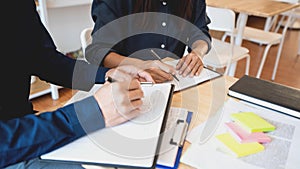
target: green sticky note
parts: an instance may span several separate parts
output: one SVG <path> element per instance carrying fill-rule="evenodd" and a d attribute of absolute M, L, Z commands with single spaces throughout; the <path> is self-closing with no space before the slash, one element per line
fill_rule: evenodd
<path fill-rule="evenodd" d="M 249 132 L 251 133 L 254 132 L 267 132 L 275 130 L 275 126 L 271 124 L 264 119 L 258 115 L 252 112 L 242 112 L 238 113 L 235 113 L 231 114 L 231 119 L 233 120 L 243 128 Z"/>
<path fill-rule="evenodd" d="M 233 138 L 230 133 L 225 133 L 216 136 L 217 140 L 219 140 L 229 153 L 236 157 L 241 157 L 253 154 L 260 152 L 264 150 L 264 146 L 261 144 L 257 142 L 245 143 L 240 143 Z"/>

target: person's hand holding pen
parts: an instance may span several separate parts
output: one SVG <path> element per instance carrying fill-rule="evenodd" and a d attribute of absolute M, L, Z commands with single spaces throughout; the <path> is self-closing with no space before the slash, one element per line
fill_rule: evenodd
<path fill-rule="evenodd" d="M 142 69 L 135 66 L 129 65 L 123 65 L 114 69 L 110 69 L 106 74 L 106 77 L 110 77 L 118 81 L 127 81 L 131 78 L 135 78 L 141 82 L 151 82 L 155 83 L 155 82 L 153 78 L 149 73 Z M 124 74 L 125 72 L 125 76 Z"/>
<path fill-rule="evenodd" d="M 141 86 L 141 82 L 139 79 L 150 82 L 155 83 L 150 74 L 140 69 L 133 66 L 121 66 L 115 69 L 110 69 L 106 74 L 108 81 L 93 95 L 98 103 L 105 121 L 106 126 L 114 126 L 122 123 L 136 117 L 141 114 L 142 99 L 144 95 Z"/>
<path fill-rule="evenodd" d="M 173 80 L 173 78 L 178 81 L 180 80 L 175 76 L 176 72 L 175 68 L 167 64 L 163 63 L 159 55 L 152 49 L 151 48 L 150 53 L 153 57 L 157 59 L 158 60 L 152 60 L 147 62 L 150 64 L 150 66 L 145 66 L 149 68 L 146 69 L 147 72 L 149 72 L 155 81 L 155 82 L 160 83 Z M 148 61 L 144 61 L 146 62 Z"/>
<path fill-rule="evenodd" d="M 118 66 L 131 65 L 132 65 L 144 70 L 150 74 L 156 83 L 160 83 L 173 80 L 173 76 L 171 76 L 176 74 L 176 70 L 175 67 L 169 65 L 162 62 L 152 55 L 152 54 L 149 50 L 149 56 L 150 54 L 153 59 L 154 60 L 145 60 L 137 58 L 124 56 L 119 54 L 115 52 L 110 52 L 105 58 L 103 62 L 103 66 L 110 68 L 114 68 Z M 142 55 L 141 58 L 143 57 Z"/>

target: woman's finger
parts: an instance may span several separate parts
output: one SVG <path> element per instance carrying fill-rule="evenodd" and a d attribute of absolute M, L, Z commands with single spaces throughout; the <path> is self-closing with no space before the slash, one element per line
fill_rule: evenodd
<path fill-rule="evenodd" d="M 200 65 L 196 73 L 196 76 L 199 76 L 204 67 L 203 65 L 204 64 Z"/>
<path fill-rule="evenodd" d="M 185 61 L 179 70 L 179 74 L 182 75 L 183 75 L 183 74 L 189 65 L 192 59 L 191 54 L 189 54 L 188 56 L 187 54 Z M 191 70 L 186 70 L 189 71 Z"/>
<path fill-rule="evenodd" d="M 186 56 L 185 56 L 181 58 L 178 62 L 176 66 L 176 69 L 179 70 L 181 68 L 185 61 Z"/>

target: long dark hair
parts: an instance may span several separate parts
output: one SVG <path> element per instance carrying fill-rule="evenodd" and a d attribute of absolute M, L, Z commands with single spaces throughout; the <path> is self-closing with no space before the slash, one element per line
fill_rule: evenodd
<path fill-rule="evenodd" d="M 192 0 L 137 0 L 135 5 L 134 7 L 134 11 L 135 13 L 140 12 L 157 12 L 159 8 L 159 6 L 163 1 L 167 2 L 167 5 L 169 5 L 171 10 L 172 14 L 188 20 L 192 19 L 192 12 L 193 8 L 192 4 Z"/>

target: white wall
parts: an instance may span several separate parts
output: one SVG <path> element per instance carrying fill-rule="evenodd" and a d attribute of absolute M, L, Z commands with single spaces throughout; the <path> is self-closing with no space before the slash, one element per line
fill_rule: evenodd
<path fill-rule="evenodd" d="M 93 23 L 91 16 L 91 0 L 46 0 L 46 10 L 47 24 L 46 26 L 59 50 L 64 53 L 77 50 L 81 48 L 80 37 L 80 33 L 83 29 L 87 27 L 92 27 Z M 39 0 L 44 2 L 45 0 Z"/>

